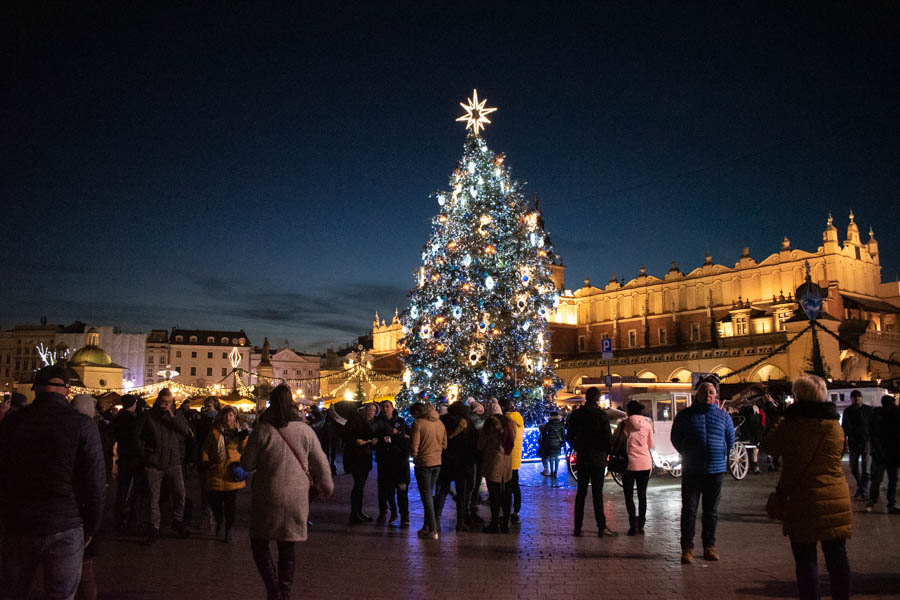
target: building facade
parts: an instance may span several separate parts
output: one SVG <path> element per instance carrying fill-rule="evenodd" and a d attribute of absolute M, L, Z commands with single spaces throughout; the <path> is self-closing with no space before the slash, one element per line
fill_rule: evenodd
<path fill-rule="evenodd" d="M 275 383 L 284 382 L 300 397 L 310 400 L 318 398 L 320 394 L 320 387 L 318 379 L 320 372 L 320 364 L 321 360 L 319 356 L 297 352 L 291 348 L 288 341 L 285 339 L 281 347 L 270 352 L 269 361 L 272 368 L 272 377 L 276 380 Z M 255 347 L 251 355 L 251 363 L 257 371 L 256 366 L 260 364 L 262 353 L 261 349 Z M 257 385 L 256 377 L 251 377 L 250 384 Z M 292 381 L 290 380 L 306 379 L 306 381 Z"/>
<path fill-rule="evenodd" d="M 59 330 L 55 337 L 55 346 L 60 355 L 66 352 L 73 353 L 86 345 L 86 335 L 89 329 L 95 329 L 99 336 L 97 345 L 103 348 L 111 357 L 111 361 L 125 369 L 119 379 L 130 381 L 132 385 L 139 386 L 145 384 L 143 365 L 145 361 L 146 341 L 146 335 L 142 333 L 126 333 L 114 326 L 100 326 L 89 328 L 85 323 L 76 322 Z"/>
<path fill-rule="evenodd" d="M 660 381 L 688 380 L 692 371 L 728 373 L 755 362 L 801 332 L 806 326 L 793 293 L 806 277 L 808 263 L 812 280 L 828 291 L 819 323 L 864 352 L 875 351 L 886 358 L 900 355 L 900 319 L 900 291 L 897 283 L 882 283 L 877 241 L 870 228 L 868 240 L 863 243 L 851 212 L 844 242 L 840 243 L 831 216 L 827 221 L 822 244 L 814 253 L 792 248 L 785 236 L 778 251 L 757 262 L 746 247 L 733 268 L 714 263 L 709 253 L 703 265 L 684 274 L 674 262 L 663 278 L 647 274 L 643 266 L 637 276 L 624 284 L 614 275 L 602 289 L 591 285 L 588 279 L 580 289 L 562 294 L 558 310 L 551 316 L 552 346 L 557 372 L 571 391 L 581 378 L 610 374 Z M 875 379 L 892 374 L 890 369 L 854 359 L 857 354 L 830 336 L 818 334 L 827 366 L 834 379 Z M 787 349 L 740 375 L 739 380 L 792 379 L 807 369 L 811 336 L 806 335 Z M 600 356 L 600 346 L 605 337 L 611 340 L 616 356 L 609 366 Z M 554 273 L 558 289 L 565 289 L 562 268 L 556 265 Z"/>
<path fill-rule="evenodd" d="M 252 368 L 250 341 L 244 331 L 192 330 L 172 328 L 168 338 L 168 364 L 180 373 L 178 381 L 184 384 L 202 387 L 219 383 L 229 386 L 233 380 L 228 377 L 232 370 L 231 351 L 236 349 L 241 358 L 239 367 L 249 372 Z M 250 375 L 244 374 L 241 379 L 245 385 L 249 385 Z M 160 357 L 160 348 L 155 349 L 156 356 Z"/>

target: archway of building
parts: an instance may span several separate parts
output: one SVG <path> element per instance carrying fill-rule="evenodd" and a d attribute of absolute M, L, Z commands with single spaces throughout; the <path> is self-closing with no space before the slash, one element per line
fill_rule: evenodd
<path fill-rule="evenodd" d="M 728 366 L 723 364 L 718 366 L 711 370 L 711 372 L 719 376 L 720 378 L 725 376 L 734 371 L 730 368 Z"/>
<path fill-rule="evenodd" d="M 688 368 L 680 367 L 672 372 L 667 379 L 667 381 L 673 382 L 690 383 L 692 373 Z"/>
<path fill-rule="evenodd" d="M 752 377 L 749 379 L 752 381 L 765 381 L 782 379 L 787 379 L 786 373 L 778 366 L 770 364 L 764 364 L 756 370 Z"/>
<path fill-rule="evenodd" d="M 651 380 L 655 382 L 658 381 L 658 376 L 650 370 L 644 370 L 636 374 L 639 379 L 646 379 Z"/>

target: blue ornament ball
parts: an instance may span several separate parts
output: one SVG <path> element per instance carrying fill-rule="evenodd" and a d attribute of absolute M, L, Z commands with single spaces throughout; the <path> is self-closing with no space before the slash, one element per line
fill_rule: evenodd
<path fill-rule="evenodd" d="M 495 374 L 495 378 L 499 380 L 502 379 L 503 375 L 503 373 L 501 372 L 496 372 Z"/>

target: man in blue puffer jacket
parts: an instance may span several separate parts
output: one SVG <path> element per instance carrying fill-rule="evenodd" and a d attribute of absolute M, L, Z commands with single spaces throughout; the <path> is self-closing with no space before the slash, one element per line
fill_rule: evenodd
<path fill-rule="evenodd" d="M 729 453 L 734 443 L 735 432 L 730 416 L 718 406 L 716 385 L 718 377 L 700 379 L 696 387 L 692 405 L 676 415 L 671 432 L 671 440 L 674 447 L 682 456 L 683 470 L 682 493 L 681 532 L 682 565 L 693 563 L 693 543 L 697 510 L 702 496 L 702 531 L 701 538 L 704 548 L 704 558 L 711 561 L 718 560 L 719 556 L 715 548 L 715 533 L 717 521 L 717 509 Z"/>

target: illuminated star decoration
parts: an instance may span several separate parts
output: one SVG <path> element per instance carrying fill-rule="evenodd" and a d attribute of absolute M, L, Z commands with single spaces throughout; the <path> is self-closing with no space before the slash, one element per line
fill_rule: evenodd
<path fill-rule="evenodd" d="M 466 111 L 466 114 L 459 117 L 456 121 L 466 121 L 466 129 L 471 129 L 476 136 L 479 135 L 479 131 L 484 128 L 485 124 L 490 124 L 491 122 L 486 115 L 495 112 L 498 108 L 485 108 L 486 99 L 479 101 L 477 94 L 477 90 L 473 89 L 473 93 L 472 98 L 468 99 L 468 105 L 460 102 L 460 106 Z"/>

